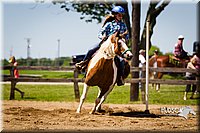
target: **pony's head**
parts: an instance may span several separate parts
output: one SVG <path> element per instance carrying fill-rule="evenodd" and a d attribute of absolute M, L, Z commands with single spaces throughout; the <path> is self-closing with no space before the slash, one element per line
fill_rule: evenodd
<path fill-rule="evenodd" d="M 104 53 L 109 54 L 107 55 L 111 55 L 113 56 L 118 55 L 129 60 L 133 57 L 133 54 L 132 54 L 130 49 L 127 47 L 125 39 L 121 36 L 120 37 L 119 32 L 116 32 L 112 35 L 111 35 L 105 43 L 107 43 L 107 47 L 108 48 L 104 49 Z"/>

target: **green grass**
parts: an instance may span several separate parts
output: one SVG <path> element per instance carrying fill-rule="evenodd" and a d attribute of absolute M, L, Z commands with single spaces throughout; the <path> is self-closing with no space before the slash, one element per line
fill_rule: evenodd
<path fill-rule="evenodd" d="M 18 84 L 16 87 L 20 89 L 25 92 L 25 94 L 24 99 L 21 99 L 19 93 L 15 91 L 15 99 L 17 100 L 21 100 L 42 101 L 62 101 L 71 102 L 75 101 L 74 91 L 73 89 L 73 85 L 22 85 Z M 189 99 L 185 101 L 183 100 L 183 96 L 185 88 L 185 86 L 183 85 L 176 86 L 172 85 L 161 85 L 161 89 L 160 92 L 155 91 L 155 90 L 150 87 L 149 88 L 149 104 L 162 104 L 183 105 L 197 105 L 197 103 L 199 99 Z M 141 100 L 136 102 L 130 102 L 130 90 L 128 85 L 120 87 L 116 86 L 113 90 L 108 96 L 105 102 L 106 103 L 123 104 L 127 104 L 131 103 L 135 104 L 142 103 Z M 86 97 L 86 102 L 93 103 L 98 93 L 98 88 L 96 87 L 91 87 L 88 92 L 87 99 Z M 9 84 L 6 84 L 2 85 L 2 95 L 3 95 L 2 99 L 5 100 L 9 100 L 10 90 L 10 86 Z M 80 89 L 80 93 L 82 93 L 82 90 L 83 86 L 79 85 Z M 191 92 L 189 92 L 188 97 L 189 98 L 191 94 Z M 141 98 L 141 93 L 140 95 L 140 100 Z"/>
<path fill-rule="evenodd" d="M 27 75 L 41 75 L 42 78 L 72 78 L 73 76 L 73 72 L 69 72 L 57 71 L 51 71 L 35 70 L 21 70 L 19 71 L 20 75 L 26 74 Z M 6 74 L 8 75 L 10 74 L 9 70 L 4 70 L 3 69 L 2 74 Z M 85 77 L 84 76 L 83 74 L 79 74 L 79 78 Z"/>

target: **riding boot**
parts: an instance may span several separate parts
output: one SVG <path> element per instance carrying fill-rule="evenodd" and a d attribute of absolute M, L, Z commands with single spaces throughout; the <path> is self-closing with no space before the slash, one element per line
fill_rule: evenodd
<path fill-rule="evenodd" d="M 124 60 L 120 57 L 117 58 L 119 58 L 118 62 L 119 60 L 118 70 L 117 83 L 118 86 L 121 86 L 125 84 L 124 77 L 123 79 L 124 71 L 124 66 L 125 68 L 124 64 L 125 64 Z"/>
<path fill-rule="evenodd" d="M 88 60 L 83 60 L 85 61 L 82 61 L 78 63 L 75 64 L 75 67 L 79 70 L 81 70 L 85 68 L 88 62 Z"/>
<path fill-rule="evenodd" d="M 125 82 L 122 76 L 121 76 L 119 77 L 118 77 L 117 81 L 117 85 L 120 86 L 124 85 L 125 83 Z"/>
<path fill-rule="evenodd" d="M 80 70 L 85 69 L 86 68 L 88 63 L 92 57 L 92 56 L 100 47 L 100 45 L 98 44 L 96 45 L 88 51 L 83 60 L 83 61 L 80 62 L 75 64 L 75 67 Z"/>

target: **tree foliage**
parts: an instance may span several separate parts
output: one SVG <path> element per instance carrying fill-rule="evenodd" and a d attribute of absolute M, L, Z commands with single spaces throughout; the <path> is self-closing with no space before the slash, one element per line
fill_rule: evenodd
<path fill-rule="evenodd" d="M 156 25 L 156 21 L 158 20 L 156 20 L 159 15 L 170 2 L 172 0 L 151 0 L 149 6 L 146 16 L 146 20 L 144 26 L 141 38 L 140 47 L 140 48 L 145 49 L 146 47 L 146 23 L 148 20 L 150 24 L 149 25 L 150 30 L 149 28 L 149 30 L 150 46 L 149 48 L 151 48 L 152 43 L 151 42 L 151 38 L 153 34 L 153 30 Z"/>
<path fill-rule="evenodd" d="M 98 22 L 99 23 L 101 23 L 105 16 L 109 14 L 111 10 L 114 5 L 118 5 L 122 6 L 125 10 L 125 16 L 124 18 L 129 31 L 129 35 L 130 37 L 132 32 L 131 30 L 130 17 L 128 10 L 128 2 L 124 0 L 123 2 L 115 1 L 111 2 L 111 1 L 108 2 L 105 0 L 105 2 L 103 1 L 98 2 L 92 1 L 83 2 L 85 1 L 81 1 L 57 0 L 53 0 L 52 3 L 55 4 L 60 4 L 60 8 L 62 8 L 66 10 L 67 12 L 72 11 L 76 12 L 81 13 L 81 15 L 80 19 L 84 19 L 87 22 L 93 22 L 94 20 Z M 146 14 L 146 22 L 150 17 L 150 49 L 151 47 L 151 38 L 153 34 L 153 30 L 156 25 L 156 20 L 159 15 L 164 9 L 171 1 L 172 0 L 151 0 Z M 140 40 L 140 45 L 139 49 L 146 49 L 146 24 L 145 22 Z"/>
<path fill-rule="evenodd" d="M 158 55 L 163 55 L 163 53 L 161 52 L 159 47 L 157 46 L 152 45 L 150 50 L 149 51 L 149 56 L 152 56 L 153 55 L 155 50 L 159 51 L 158 52 Z"/>
<path fill-rule="evenodd" d="M 113 6 L 113 3 L 101 2 L 87 1 L 87 3 L 83 1 L 76 1 L 60 0 L 53 0 L 52 3 L 55 4 L 60 4 L 60 8 L 62 8 L 66 10 L 67 12 L 72 11 L 76 12 L 81 13 L 81 15 L 80 19 L 85 19 L 86 22 L 93 22 L 94 19 L 95 21 L 96 19 L 97 23 L 101 23 L 103 18 L 108 14 L 109 14 Z"/>

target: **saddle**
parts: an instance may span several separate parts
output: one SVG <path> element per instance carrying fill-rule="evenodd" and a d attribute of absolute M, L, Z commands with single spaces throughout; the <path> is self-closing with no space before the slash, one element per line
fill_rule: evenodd
<path fill-rule="evenodd" d="M 186 65 L 189 61 L 190 60 L 185 59 L 181 59 L 174 56 L 169 56 L 169 63 L 170 63 L 176 66 L 177 67 L 185 67 Z"/>

